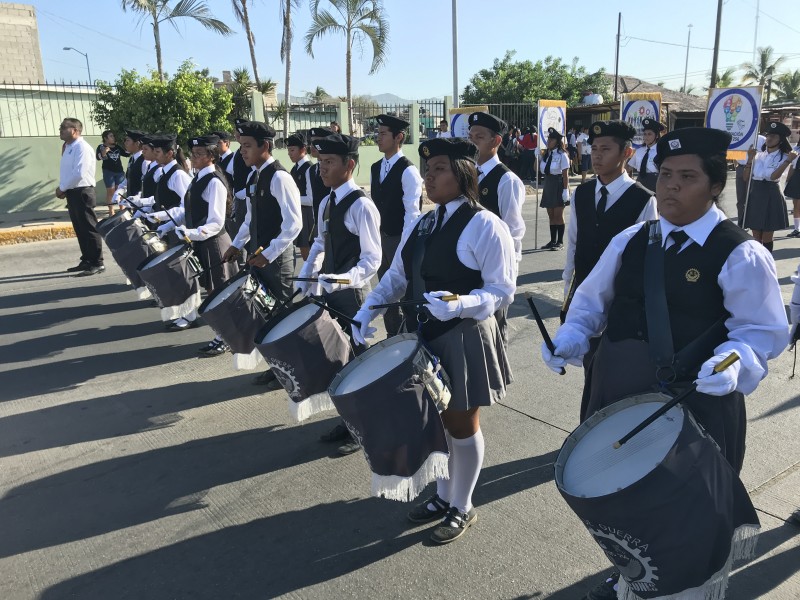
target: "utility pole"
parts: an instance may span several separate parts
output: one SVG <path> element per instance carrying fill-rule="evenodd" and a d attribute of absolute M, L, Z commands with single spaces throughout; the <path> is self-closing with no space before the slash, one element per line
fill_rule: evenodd
<path fill-rule="evenodd" d="M 457 13 L 457 0 L 452 0 L 452 19 L 453 67 L 453 103 L 454 107 L 459 107 L 458 67 L 458 36 Z"/>
<path fill-rule="evenodd" d="M 760 0 L 757 0 L 755 22 L 754 36 L 752 61 L 755 65 L 756 60 L 757 44 L 758 32 L 760 9 Z"/>
<path fill-rule="evenodd" d="M 687 87 L 688 65 L 690 44 L 692 24 L 688 24 L 688 32 L 686 54 L 685 69 L 683 89 L 683 92 L 686 93 Z"/>
<path fill-rule="evenodd" d="M 621 27 L 621 11 L 618 14 L 618 27 L 616 39 L 615 66 L 614 94 L 614 101 L 616 102 L 618 99 L 618 89 L 619 67 L 619 51 L 620 47 Z"/>
<path fill-rule="evenodd" d="M 723 4 L 723 0 L 718 0 L 716 27 L 711 76 L 711 79 L 709 88 L 715 88 L 717 81 L 718 61 L 721 27 L 721 23 Z"/>

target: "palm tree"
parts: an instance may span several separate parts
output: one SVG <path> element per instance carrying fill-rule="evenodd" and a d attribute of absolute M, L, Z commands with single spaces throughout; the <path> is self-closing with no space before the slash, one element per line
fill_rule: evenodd
<path fill-rule="evenodd" d="M 322 104 L 331 99 L 331 97 L 321 86 L 317 86 L 314 91 L 310 91 L 305 93 L 305 98 L 309 103 L 314 104 Z"/>
<path fill-rule="evenodd" d="M 289 108 L 291 103 L 290 88 L 291 64 L 291 47 L 293 36 L 293 31 L 291 15 L 291 11 L 293 7 L 298 8 L 301 0 L 281 0 L 281 8 L 282 36 L 280 50 L 280 58 L 285 64 L 285 78 L 284 101 L 286 105 L 283 115 L 283 135 L 284 139 L 288 137 Z"/>
<path fill-rule="evenodd" d="M 182 18 L 189 18 L 198 22 L 207 29 L 226 36 L 234 32 L 223 22 L 213 17 L 206 4 L 203 0 L 179 0 L 171 6 L 169 0 L 121 0 L 123 11 L 131 10 L 141 15 L 141 21 L 149 20 L 153 29 L 159 78 L 163 81 L 164 77 L 161 47 L 160 28 L 160 23 L 169 22 L 177 29 L 176 20 Z"/>
<path fill-rule="evenodd" d="M 258 72 L 255 51 L 255 39 L 250 24 L 248 8 L 248 0 L 231 0 L 235 17 L 245 29 L 250 52 L 254 78 L 257 86 L 261 85 Z M 252 0 L 249 1 L 252 5 Z"/>
<path fill-rule="evenodd" d="M 777 69 L 787 58 L 783 56 L 773 60 L 774 49 L 770 46 L 758 48 L 758 59 L 755 63 L 749 62 L 743 63 L 741 67 L 746 70 L 741 82 L 745 83 L 754 83 L 766 88 L 766 97 L 765 104 L 769 104 L 773 77 Z"/>
<path fill-rule="evenodd" d="M 330 33 L 344 34 L 346 38 L 346 94 L 348 109 L 348 131 L 352 133 L 353 125 L 352 102 L 352 48 L 357 41 L 361 48 L 366 41 L 370 43 L 373 56 L 369 74 L 373 74 L 385 64 L 388 48 L 389 23 L 384 14 L 384 10 L 381 0 L 327 0 L 339 17 L 339 21 L 329 10 L 319 10 L 320 0 L 311 0 L 312 24 L 305 36 L 307 53 L 313 58 L 313 44 L 316 39 Z"/>
<path fill-rule="evenodd" d="M 800 99 L 800 70 L 796 70 L 793 72 L 788 72 L 781 75 L 774 80 L 777 91 L 777 99 L 783 101 L 791 101 Z"/>
<path fill-rule="evenodd" d="M 679 88 L 679 92 L 692 95 L 695 91 L 695 85 L 693 84 L 688 84 L 685 89 L 683 85 Z"/>
<path fill-rule="evenodd" d="M 728 67 L 722 74 L 718 74 L 716 82 L 714 83 L 714 87 L 719 88 L 724 88 L 731 87 L 734 83 L 734 76 L 737 69 L 734 67 Z M 702 89 L 707 92 L 709 88 L 705 87 Z"/>

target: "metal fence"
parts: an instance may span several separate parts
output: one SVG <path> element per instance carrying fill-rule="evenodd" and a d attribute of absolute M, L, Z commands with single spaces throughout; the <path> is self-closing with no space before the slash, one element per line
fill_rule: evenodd
<path fill-rule="evenodd" d="M 299 131 L 306 131 L 312 127 L 327 126 L 332 122 L 337 120 L 337 105 L 309 104 L 305 105 L 291 105 L 289 108 L 288 128 L 289 134 Z M 266 120 L 282 135 L 283 128 L 284 114 L 283 110 L 278 110 L 268 107 L 265 113 Z"/>
<path fill-rule="evenodd" d="M 91 119 L 91 102 L 97 98 L 96 88 L 92 85 L 81 83 L 64 83 L 15 84 L 3 82 L 0 86 L 0 137 L 25 137 L 58 136 L 60 124 L 65 117 L 76 118 L 83 122 L 83 135 L 101 135 L 101 128 Z"/>
<path fill-rule="evenodd" d="M 525 127 L 537 125 L 538 116 L 536 104 L 530 103 L 488 103 L 480 106 L 488 106 L 488 112 L 502 119 L 508 124 L 509 128 L 513 127 L 517 127 L 524 130 Z M 466 107 L 471 106 L 468 104 L 462 106 Z"/>
<path fill-rule="evenodd" d="M 441 120 L 449 120 L 447 115 L 445 115 L 445 105 L 443 100 L 432 99 L 418 100 L 419 107 L 420 129 L 421 139 L 436 137 L 439 125 Z"/>

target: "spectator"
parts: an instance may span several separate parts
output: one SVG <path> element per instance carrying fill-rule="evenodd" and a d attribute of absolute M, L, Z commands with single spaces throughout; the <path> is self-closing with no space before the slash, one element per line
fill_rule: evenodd
<path fill-rule="evenodd" d="M 341 133 L 341 128 L 337 121 L 331 121 L 330 123 L 330 127 L 334 134 L 335 133 Z"/>
<path fill-rule="evenodd" d="M 584 126 L 581 132 L 577 138 L 577 149 L 580 160 L 581 183 L 585 182 L 588 171 L 591 170 L 591 143 L 589 143 L 588 127 Z"/>
<path fill-rule="evenodd" d="M 535 166 L 534 162 L 536 159 L 535 153 L 538 143 L 538 138 L 536 126 L 526 127 L 524 134 L 518 138 L 520 148 L 519 169 L 519 175 L 523 182 L 532 182 L 535 178 Z"/>
<path fill-rule="evenodd" d="M 130 156 L 123 148 L 117 146 L 114 133 L 110 130 L 107 130 L 102 133 L 102 143 L 97 147 L 96 154 L 96 159 L 102 161 L 102 172 L 104 184 L 106 188 L 106 205 L 108 209 L 109 216 L 113 216 L 114 212 L 112 198 L 117 188 L 122 184 L 125 179 L 124 170 L 120 158 Z"/>
<path fill-rule="evenodd" d="M 438 130 L 437 137 L 450 137 L 448 121 L 445 119 L 441 119 Z"/>

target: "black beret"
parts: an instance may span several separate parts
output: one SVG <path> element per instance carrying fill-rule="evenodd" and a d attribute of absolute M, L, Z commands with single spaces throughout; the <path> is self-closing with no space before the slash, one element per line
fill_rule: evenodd
<path fill-rule="evenodd" d="M 646 118 L 641 121 L 643 131 L 644 130 L 649 130 L 654 132 L 657 134 L 663 133 L 666 129 L 665 125 L 659 121 L 654 119 Z"/>
<path fill-rule="evenodd" d="M 276 133 L 274 129 L 266 123 L 254 121 L 247 121 L 237 126 L 237 130 L 240 135 L 251 137 L 258 139 L 274 139 Z"/>
<path fill-rule="evenodd" d="M 234 125 L 238 127 L 238 126 L 248 122 L 250 120 L 242 118 L 237 118 L 235 119 L 234 120 Z"/>
<path fill-rule="evenodd" d="M 588 143 L 591 144 L 597 137 L 614 137 L 629 141 L 634 138 L 636 131 L 631 125 L 624 121 L 618 120 L 613 120 L 609 121 L 599 121 L 592 123 L 589 129 Z"/>
<path fill-rule="evenodd" d="M 486 112 L 473 112 L 468 119 L 468 123 L 470 127 L 475 125 L 484 127 L 502 136 L 507 130 L 507 124 L 502 120 Z"/>
<path fill-rule="evenodd" d="M 318 127 L 314 127 L 309 129 L 309 138 L 323 138 L 335 134 L 332 128 L 325 126 Z"/>
<path fill-rule="evenodd" d="M 791 129 L 784 124 L 779 122 L 770 122 L 765 130 L 764 135 L 771 134 L 776 134 L 782 137 L 788 138 L 791 134 Z"/>
<path fill-rule="evenodd" d="M 149 134 L 143 134 L 139 140 L 139 142 L 143 145 L 150 145 L 153 136 Z"/>
<path fill-rule="evenodd" d="M 149 145 L 155 148 L 159 148 L 166 151 L 167 150 L 174 149 L 176 146 L 177 135 L 173 134 L 161 134 L 157 135 L 151 135 L 150 138 Z"/>
<path fill-rule="evenodd" d="M 305 135 L 301 132 L 297 132 L 290 135 L 286 140 L 286 147 L 290 146 L 303 147 L 307 145 Z"/>
<path fill-rule="evenodd" d="M 550 139 L 554 139 L 559 140 L 563 139 L 563 135 L 553 127 L 549 127 L 551 128 L 548 128 L 548 140 Z"/>
<path fill-rule="evenodd" d="M 220 139 L 218 135 L 212 134 L 207 135 L 189 139 L 189 148 L 192 148 L 196 146 L 216 146 Z"/>
<path fill-rule="evenodd" d="M 225 141 L 229 141 L 231 137 L 230 133 L 226 131 L 213 131 L 209 133 L 211 134 L 209 135 L 216 135 L 220 140 Z"/>
<path fill-rule="evenodd" d="M 671 156 L 693 154 L 703 157 L 726 156 L 732 137 L 730 133 L 719 129 L 709 128 L 693 127 L 674 130 L 660 138 L 657 144 L 657 153 L 656 162 L 659 166 L 667 158 Z"/>
<path fill-rule="evenodd" d="M 126 130 L 126 137 L 127 137 L 134 141 L 141 141 L 141 138 L 147 134 L 140 130 L 130 129 L 132 130 Z"/>
<path fill-rule="evenodd" d="M 388 127 L 391 131 L 400 132 L 408 128 L 411 124 L 407 121 L 390 115 L 380 114 L 375 117 L 378 124 L 379 125 Z"/>
<path fill-rule="evenodd" d="M 443 155 L 458 159 L 466 159 L 475 162 L 477 154 L 477 147 L 471 142 L 462 138 L 433 138 L 420 144 L 419 149 L 420 156 L 426 160 L 434 157 Z"/>
<path fill-rule="evenodd" d="M 340 134 L 334 134 L 314 141 L 314 145 L 320 154 L 347 155 L 357 153 L 360 141 L 359 139 L 351 136 Z"/>

